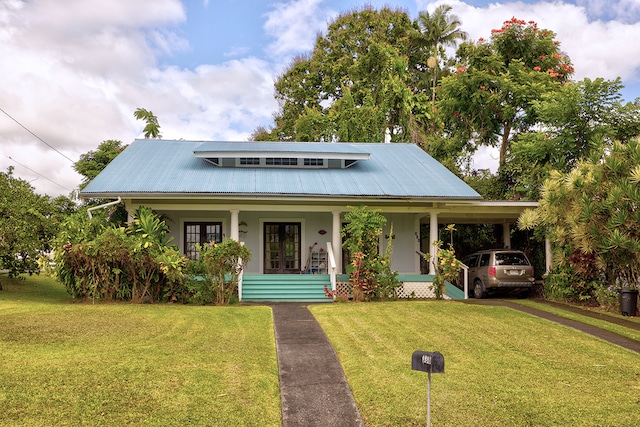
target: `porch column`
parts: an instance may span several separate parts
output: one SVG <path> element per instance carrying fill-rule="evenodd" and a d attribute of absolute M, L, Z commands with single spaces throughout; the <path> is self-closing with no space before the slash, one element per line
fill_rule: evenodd
<path fill-rule="evenodd" d="M 510 232 L 510 224 L 508 223 L 504 223 L 502 224 L 503 232 L 503 242 L 504 248 L 510 249 L 511 247 Z"/>
<path fill-rule="evenodd" d="M 545 273 L 549 273 L 550 271 L 553 267 L 553 261 L 552 256 L 551 243 L 548 237 L 545 237 L 545 265 L 546 269 Z"/>
<path fill-rule="evenodd" d="M 420 232 L 420 224 L 422 216 L 421 214 L 416 214 L 414 221 L 414 234 L 415 238 L 414 249 L 416 254 L 421 251 Z M 421 262 L 422 256 L 418 255 L 414 269 L 415 274 L 421 274 Z"/>
<path fill-rule="evenodd" d="M 430 212 L 430 222 L 429 245 L 429 252 L 430 256 L 429 265 L 429 274 L 435 274 L 435 268 L 434 264 L 437 254 L 437 250 L 434 244 L 438 239 L 438 212 Z"/>
<path fill-rule="evenodd" d="M 236 241 L 239 241 L 239 210 L 230 210 L 231 217 L 230 224 L 230 238 Z"/>
<path fill-rule="evenodd" d="M 342 257 L 341 230 L 341 211 L 332 211 L 333 220 L 332 225 L 332 244 L 336 266 L 336 271 L 340 274 L 342 271 Z"/>

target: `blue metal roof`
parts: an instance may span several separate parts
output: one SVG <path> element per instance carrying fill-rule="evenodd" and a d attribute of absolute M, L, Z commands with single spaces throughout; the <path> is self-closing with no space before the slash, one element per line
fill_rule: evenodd
<path fill-rule="evenodd" d="M 459 178 L 414 144 L 390 143 L 241 143 L 146 139 L 136 140 L 114 159 L 80 194 L 84 197 L 104 197 L 156 195 L 238 195 L 333 197 L 428 198 L 482 199 L 480 195 Z M 236 146 L 256 151 L 266 145 L 269 152 L 278 151 L 285 157 L 288 152 L 306 152 L 332 154 L 369 154 L 369 159 L 360 161 L 346 169 L 317 168 L 313 169 L 298 168 L 218 167 L 203 158 L 197 158 L 195 153 L 236 150 Z"/>

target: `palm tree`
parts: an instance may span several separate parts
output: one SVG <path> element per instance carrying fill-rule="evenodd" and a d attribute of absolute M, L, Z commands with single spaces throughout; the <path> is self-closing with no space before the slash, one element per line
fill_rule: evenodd
<path fill-rule="evenodd" d="M 458 16 L 454 14 L 450 14 L 452 7 L 445 4 L 437 7 L 431 15 L 428 11 L 420 11 L 417 23 L 419 29 L 414 35 L 414 39 L 420 47 L 428 49 L 434 59 L 428 63 L 429 67 L 433 69 L 432 84 L 432 103 L 435 103 L 435 90 L 437 81 L 438 57 L 442 47 L 456 47 L 458 40 L 465 41 L 469 35 L 465 32 L 460 30 L 461 22 Z"/>

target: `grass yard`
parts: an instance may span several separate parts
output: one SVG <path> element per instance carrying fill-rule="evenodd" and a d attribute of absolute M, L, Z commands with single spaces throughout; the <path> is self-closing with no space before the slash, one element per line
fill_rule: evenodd
<path fill-rule="evenodd" d="M 537 309 L 545 311 L 573 320 L 599 327 L 640 342 L 640 330 L 629 328 L 612 323 L 599 320 L 592 317 L 583 315 L 535 301 L 531 300 L 513 300 L 512 302 Z M 640 324 L 640 317 L 626 317 L 607 312 L 606 315 L 608 316 L 620 318 L 628 321 Z"/>
<path fill-rule="evenodd" d="M 441 426 L 637 426 L 640 419 L 640 355 L 568 328 L 504 307 L 478 305 L 441 301 L 315 305 L 310 307 L 332 342 L 341 361 L 361 414 L 367 426 L 422 426 L 426 424 L 427 373 L 411 370 L 411 356 L 414 350 L 440 351 L 445 357 L 445 374 L 432 374 L 432 425 Z"/>
<path fill-rule="evenodd" d="M 6 276 L 0 276 L 5 289 L 0 293 L 0 426 L 47 425 L 74 425 L 109 426 L 125 425 L 162 426 L 204 425 L 217 426 L 280 426 L 281 418 L 278 373 L 271 309 L 267 307 L 207 307 L 172 305 L 97 304 L 71 302 L 63 287 L 50 278 L 33 276 L 24 281 L 9 281 Z"/>

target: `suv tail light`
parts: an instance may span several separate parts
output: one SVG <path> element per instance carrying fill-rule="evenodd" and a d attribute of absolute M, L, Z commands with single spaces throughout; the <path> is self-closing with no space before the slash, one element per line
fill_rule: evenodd
<path fill-rule="evenodd" d="M 535 277 L 535 273 L 534 268 L 535 267 L 531 266 L 531 277 L 533 278 Z"/>
<path fill-rule="evenodd" d="M 491 277 L 496 277 L 496 267 L 489 267 L 488 270 L 488 275 Z"/>

